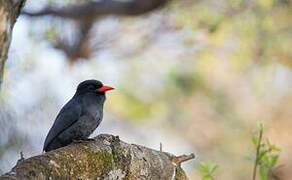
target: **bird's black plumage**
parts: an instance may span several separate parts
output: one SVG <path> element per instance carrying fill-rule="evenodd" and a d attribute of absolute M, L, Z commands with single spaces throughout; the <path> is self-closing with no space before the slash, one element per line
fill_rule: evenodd
<path fill-rule="evenodd" d="M 57 116 L 54 123 L 49 132 L 46 138 L 44 145 L 43 150 L 47 152 L 70 144 L 74 140 L 82 140 L 88 138 L 91 133 L 95 130 L 100 123 L 102 119 L 103 115 L 103 106 L 105 99 L 105 91 L 113 89 L 107 86 L 103 86 L 102 82 L 95 80 L 86 80 L 79 84 L 77 88 L 76 92 L 72 99 L 63 107 Z M 105 90 L 103 87 L 108 87 Z M 97 90 L 102 89 L 104 90 L 99 91 Z"/>

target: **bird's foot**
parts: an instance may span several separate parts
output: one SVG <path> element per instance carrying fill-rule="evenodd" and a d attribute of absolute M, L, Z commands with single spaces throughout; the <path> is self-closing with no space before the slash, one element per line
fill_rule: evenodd
<path fill-rule="evenodd" d="M 87 142 L 96 141 L 92 138 L 86 138 L 82 139 L 76 139 L 71 142 L 75 143 L 82 143 Z"/>

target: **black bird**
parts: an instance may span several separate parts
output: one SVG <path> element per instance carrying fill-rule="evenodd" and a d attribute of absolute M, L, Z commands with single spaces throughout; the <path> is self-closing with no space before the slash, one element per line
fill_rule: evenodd
<path fill-rule="evenodd" d="M 101 121 L 103 116 L 103 105 L 106 99 L 105 92 L 114 89 L 113 87 L 103 85 L 100 81 L 94 80 L 87 80 L 80 83 L 77 88 L 76 92 L 72 99 L 63 107 L 57 116 L 54 123 L 49 132 L 46 138 L 43 149 L 46 152 L 62 147 L 66 146 L 74 141 L 83 140 L 87 140 L 91 133 L 97 128 Z"/>

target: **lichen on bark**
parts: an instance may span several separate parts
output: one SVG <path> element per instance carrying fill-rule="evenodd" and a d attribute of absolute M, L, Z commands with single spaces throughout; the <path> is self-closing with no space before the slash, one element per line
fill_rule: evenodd
<path fill-rule="evenodd" d="M 171 154 L 147 148 L 139 145 L 129 144 L 122 141 L 117 136 L 103 134 L 98 136 L 92 141 L 88 142 L 74 143 L 68 146 L 24 160 L 16 165 L 11 171 L 0 177 L 0 179 L 109 179 L 123 179 L 127 180 L 146 179 L 162 179 L 169 180 L 167 179 L 185 180 L 187 178 L 180 164 L 175 164 L 172 160 L 173 158 Z"/>

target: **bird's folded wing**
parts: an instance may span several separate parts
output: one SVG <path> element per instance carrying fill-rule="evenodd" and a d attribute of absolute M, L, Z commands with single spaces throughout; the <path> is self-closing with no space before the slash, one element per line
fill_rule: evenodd
<path fill-rule="evenodd" d="M 55 138 L 59 136 L 62 132 L 71 126 L 78 121 L 79 118 L 82 114 L 82 110 L 81 106 L 77 103 L 70 101 L 72 102 L 69 101 L 61 110 L 56 118 L 56 119 L 46 138 L 43 149 L 45 150 Z"/>

